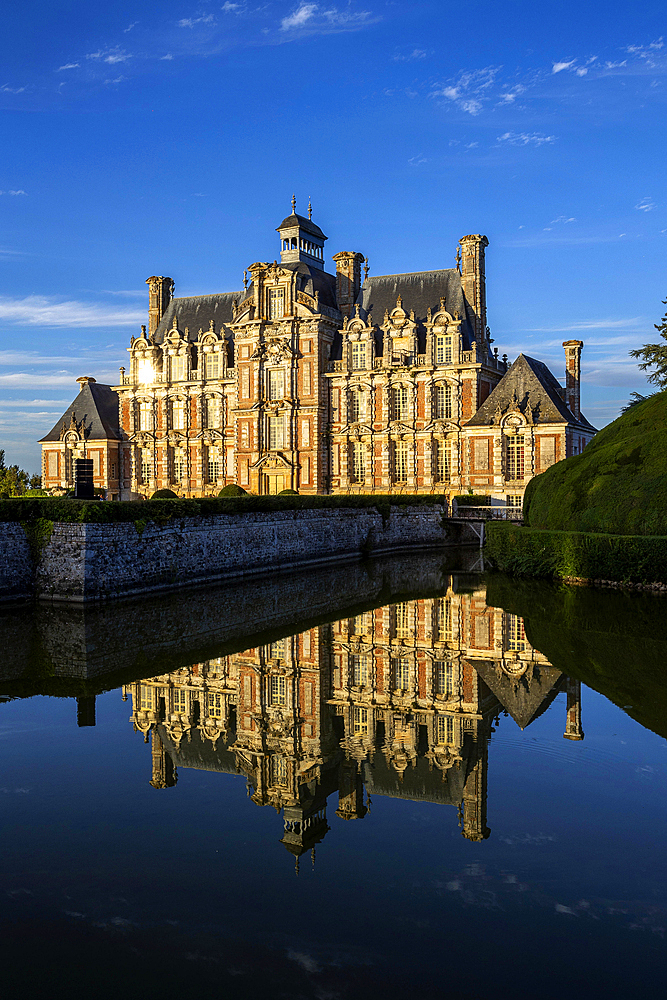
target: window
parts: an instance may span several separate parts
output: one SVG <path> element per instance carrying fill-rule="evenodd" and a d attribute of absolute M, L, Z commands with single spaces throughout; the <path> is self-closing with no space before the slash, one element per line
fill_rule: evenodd
<path fill-rule="evenodd" d="M 183 715 L 187 714 L 187 691 L 181 688 L 176 688 L 173 692 L 173 696 L 174 714 Z"/>
<path fill-rule="evenodd" d="M 409 661 L 405 658 L 392 658 L 393 682 L 394 690 L 404 692 L 408 690 L 409 686 Z"/>
<path fill-rule="evenodd" d="M 207 379 L 218 379 L 220 372 L 220 354 L 217 352 L 213 352 L 205 355 L 205 373 Z"/>
<path fill-rule="evenodd" d="M 436 364 L 439 365 L 452 363 L 452 337 L 444 335 L 436 335 Z"/>
<path fill-rule="evenodd" d="M 521 509 L 523 505 L 523 499 L 522 495 L 518 494 L 519 495 L 506 495 L 506 506 L 515 509 Z"/>
<path fill-rule="evenodd" d="M 478 648 L 489 648 L 490 640 L 490 625 L 488 616 L 481 615 L 474 618 L 474 645 Z"/>
<path fill-rule="evenodd" d="M 435 480 L 442 483 L 450 481 L 451 475 L 451 443 L 448 441 L 436 440 L 434 445 L 435 449 Z"/>
<path fill-rule="evenodd" d="M 409 401 L 407 386 L 400 385 L 393 388 L 392 393 L 392 419 L 396 420 L 408 418 Z"/>
<path fill-rule="evenodd" d="M 354 687 L 366 686 L 368 683 L 368 672 L 367 657 L 363 655 L 350 655 L 349 660 L 350 674 Z"/>
<path fill-rule="evenodd" d="M 354 735 L 368 735 L 368 710 L 365 708 L 355 707 L 353 710 L 353 727 Z"/>
<path fill-rule="evenodd" d="M 353 389 L 350 393 L 349 400 L 349 422 L 356 422 L 363 421 L 365 417 L 365 395 L 362 391 Z"/>
<path fill-rule="evenodd" d="M 410 621 L 410 606 L 408 602 L 403 602 L 396 605 L 394 609 L 394 633 L 397 638 L 411 638 Z"/>
<path fill-rule="evenodd" d="M 187 357 L 184 355 L 179 355 L 171 358 L 171 378 L 174 382 L 186 379 L 187 365 Z"/>
<path fill-rule="evenodd" d="M 438 383 L 435 387 L 435 410 L 434 415 L 435 419 L 452 419 L 452 386 L 447 383 Z"/>
<path fill-rule="evenodd" d="M 248 399 L 250 396 L 250 373 L 249 368 L 245 366 L 241 368 L 240 375 L 240 394 L 241 398 Z"/>
<path fill-rule="evenodd" d="M 186 462 L 185 459 L 185 452 L 179 449 L 174 451 L 173 466 L 173 481 L 178 483 L 182 481 L 185 477 Z"/>
<path fill-rule="evenodd" d="M 303 363 L 302 387 L 303 393 L 306 397 L 312 395 L 311 373 L 312 369 L 311 362 L 308 361 Z"/>
<path fill-rule="evenodd" d="M 434 630 L 437 640 L 443 642 L 452 640 L 452 611 L 450 601 L 446 598 L 439 598 L 435 603 L 435 628 Z"/>
<path fill-rule="evenodd" d="M 406 482 L 408 477 L 408 442 L 404 441 L 395 441 L 393 448 L 393 478 L 395 482 Z"/>
<path fill-rule="evenodd" d="M 541 468 L 545 469 L 556 463 L 556 457 L 555 447 L 556 441 L 554 437 L 542 437 L 540 440 L 540 460 Z"/>
<path fill-rule="evenodd" d="M 271 759 L 271 785 L 282 787 L 287 787 L 288 781 L 287 759 L 281 756 L 273 756 Z"/>
<path fill-rule="evenodd" d="M 141 401 L 139 405 L 139 431 L 153 431 L 153 406 L 151 401 Z"/>
<path fill-rule="evenodd" d="M 285 660 L 285 639 L 270 644 L 268 648 L 268 654 L 270 659 Z"/>
<path fill-rule="evenodd" d="M 54 451 L 47 452 L 47 475 L 51 478 L 56 478 L 58 474 L 58 454 Z M 111 478 L 115 478 L 115 474 L 113 474 Z"/>
<path fill-rule="evenodd" d="M 276 675 L 270 677 L 270 701 L 272 705 L 285 706 L 286 704 L 286 678 L 283 676 L 274 676 Z"/>
<path fill-rule="evenodd" d="M 208 455 L 208 479 L 209 483 L 216 483 L 220 477 L 221 473 L 219 457 L 217 451 L 213 449 L 210 449 Z"/>
<path fill-rule="evenodd" d="M 352 634 L 359 635 L 364 635 L 370 633 L 372 626 L 372 613 L 363 613 L 350 620 L 350 626 L 349 630 Z"/>
<path fill-rule="evenodd" d="M 186 426 L 186 405 L 184 400 L 174 400 L 172 403 L 172 428 L 175 430 L 185 430 Z"/>
<path fill-rule="evenodd" d="M 213 692 L 209 692 L 207 696 L 207 713 L 209 717 L 220 719 L 223 715 L 223 696 L 219 693 Z"/>
<path fill-rule="evenodd" d="M 453 665 L 445 661 L 435 661 L 433 666 L 434 672 L 434 694 L 449 698 L 453 697 Z"/>
<path fill-rule="evenodd" d="M 273 288 L 269 290 L 269 300 L 268 305 L 269 319 L 281 319 L 284 315 L 284 290 L 281 288 Z"/>
<path fill-rule="evenodd" d="M 507 645 L 507 651 L 525 651 L 526 647 L 526 641 L 523 618 L 508 612 L 505 617 Z"/>
<path fill-rule="evenodd" d="M 351 465 L 351 481 L 357 483 L 363 483 L 365 478 L 365 445 L 361 442 L 353 442 L 352 446 Z"/>
<path fill-rule="evenodd" d="M 303 420 L 301 424 L 301 440 L 302 446 L 306 448 L 310 447 L 311 440 L 310 429 L 311 425 L 310 420 Z"/>
<path fill-rule="evenodd" d="M 452 716 L 438 715 L 436 729 L 436 741 L 438 745 L 453 744 L 454 740 L 454 720 Z"/>
<path fill-rule="evenodd" d="M 352 368 L 356 370 L 361 370 L 366 369 L 366 343 L 362 341 L 362 342 L 357 341 L 352 343 Z"/>
<path fill-rule="evenodd" d="M 283 449 L 284 445 L 284 419 L 282 415 L 273 415 L 268 418 L 268 424 L 269 450 Z"/>
<path fill-rule="evenodd" d="M 507 437 L 507 480 L 514 480 L 522 479 L 524 476 L 524 437 L 520 435 Z"/>
<path fill-rule="evenodd" d="M 152 687 L 145 685 L 140 685 L 140 707 L 142 711 L 152 711 L 154 708 L 154 690 Z"/>
<path fill-rule="evenodd" d="M 218 426 L 218 412 L 219 414 L 218 400 L 214 397 L 210 397 L 206 399 L 206 425 L 210 428 L 214 428 Z"/>
<path fill-rule="evenodd" d="M 477 471 L 489 471 L 489 439 L 475 439 L 474 444 L 474 466 Z"/>
<path fill-rule="evenodd" d="M 148 483 L 152 476 L 152 455 L 149 450 L 143 449 L 141 452 L 141 482 L 145 484 Z"/>
<path fill-rule="evenodd" d="M 272 400 L 282 399 L 285 394 L 285 378 L 283 369 L 268 369 L 268 398 Z"/>

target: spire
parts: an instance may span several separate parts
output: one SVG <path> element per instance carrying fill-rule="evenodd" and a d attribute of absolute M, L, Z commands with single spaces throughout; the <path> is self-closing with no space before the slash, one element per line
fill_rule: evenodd
<path fill-rule="evenodd" d="M 296 211 L 296 199 L 295 194 L 293 194 L 291 202 L 292 210 L 293 215 Z"/>
<path fill-rule="evenodd" d="M 310 197 L 309 195 L 308 214 L 308 219 L 312 221 L 312 206 Z"/>

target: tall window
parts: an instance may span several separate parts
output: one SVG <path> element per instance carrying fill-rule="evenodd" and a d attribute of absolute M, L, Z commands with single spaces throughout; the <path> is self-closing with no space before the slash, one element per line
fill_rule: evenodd
<path fill-rule="evenodd" d="M 436 335 L 436 364 L 439 365 L 452 363 L 452 337 L 444 335 Z"/>
<path fill-rule="evenodd" d="M 182 481 L 185 477 L 186 466 L 185 453 L 182 449 L 174 449 L 173 466 L 173 481 L 178 483 Z"/>
<path fill-rule="evenodd" d="M 184 715 L 187 714 L 187 691 L 181 688 L 176 688 L 173 693 L 174 714 Z"/>
<path fill-rule="evenodd" d="M 446 598 L 440 598 L 435 602 L 436 626 L 435 631 L 438 641 L 452 641 L 452 611 L 450 601 Z"/>
<path fill-rule="evenodd" d="M 393 684 L 393 689 L 399 691 L 407 691 L 409 688 L 409 662 L 407 658 L 392 658 Z"/>
<path fill-rule="evenodd" d="M 153 405 L 151 401 L 142 400 L 139 405 L 139 430 L 144 431 L 153 431 Z"/>
<path fill-rule="evenodd" d="M 176 381 L 185 380 L 187 372 L 187 359 L 185 355 L 178 355 L 171 358 L 171 380 Z"/>
<path fill-rule="evenodd" d="M 353 710 L 353 729 L 354 735 L 368 735 L 368 710 L 365 708 L 355 707 Z"/>
<path fill-rule="evenodd" d="M 409 414 L 409 403 L 408 390 L 407 386 L 400 385 L 394 387 L 392 391 L 392 419 L 406 419 Z"/>
<path fill-rule="evenodd" d="M 408 602 L 403 602 L 395 605 L 394 612 L 394 630 L 396 638 L 411 638 L 410 619 L 410 606 Z"/>
<path fill-rule="evenodd" d="M 360 635 L 364 635 L 371 631 L 372 623 L 372 613 L 363 613 L 356 616 L 352 619 L 350 619 L 349 630 L 351 634 Z"/>
<path fill-rule="evenodd" d="M 356 370 L 361 370 L 366 368 L 366 344 L 363 340 L 362 342 L 357 341 L 352 343 L 352 367 Z"/>
<path fill-rule="evenodd" d="M 451 443 L 448 441 L 436 440 L 434 444 L 435 452 L 435 480 L 442 483 L 447 482 L 451 479 Z"/>
<path fill-rule="evenodd" d="M 218 427 L 220 423 L 219 416 L 219 400 L 213 396 L 206 399 L 206 419 L 207 427 L 212 428 Z"/>
<path fill-rule="evenodd" d="M 507 480 L 516 480 L 523 479 L 524 475 L 524 437 L 520 435 L 507 437 Z"/>
<path fill-rule="evenodd" d="M 152 687 L 145 685 L 140 685 L 140 707 L 142 711 L 152 711 L 154 708 L 154 690 Z"/>
<path fill-rule="evenodd" d="M 220 354 L 217 352 L 213 352 L 205 355 L 205 371 L 207 379 L 218 379 L 220 372 Z"/>
<path fill-rule="evenodd" d="M 281 288 L 271 288 L 269 291 L 269 300 L 268 304 L 269 308 L 269 319 L 281 319 L 284 315 L 284 290 Z"/>
<path fill-rule="evenodd" d="M 506 506 L 515 509 L 521 509 L 523 505 L 523 498 L 521 494 L 517 495 L 506 495 Z"/>
<path fill-rule="evenodd" d="M 433 666 L 434 670 L 434 691 L 436 695 L 449 698 L 453 697 L 453 665 L 445 661 L 435 661 Z"/>
<path fill-rule="evenodd" d="M 509 613 L 505 615 L 506 629 L 507 651 L 525 651 L 527 645 L 524 628 L 524 622 L 522 617 Z"/>
<path fill-rule="evenodd" d="M 142 483 L 147 484 L 152 476 L 152 455 L 151 451 L 147 449 L 143 449 L 141 452 L 141 479 Z"/>
<path fill-rule="evenodd" d="M 350 393 L 349 400 L 349 422 L 358 422 L 365 419 L 365 395 L 362 391 L 353 389 Z"/>
<path fill-rule="evenodd" d="M 221 719 L 223 715 L 223 697 L 220 693 L 214 692 L 209 692 L 207 696 L 207 713 L 209 717 Z"/>
<path fill-rule="evenodd" d="M 364 655 L 352 655 L 349 659 L 350 673 L 353 685 L 357 687 L 368 685 L 368 670 L 367 657 Z"/>
<path fill-rule="evenodd" d="M 357 483 L 363 483 L 365 478 L 365 445 L 361 442 L 353 442 L 352 446 L 351 463 L 351 481 Z"/>
<path fill-rule="evenodd" d="M 172 403 L 172 428 L 175 430 L 185 430 L 186 426 L 186 405 L 184 400 L 174 400 Z"/>
<path fill-rule="evenodd" d="M 220 477 L 221 472 L 220 467 L 219 452 L 215 449 L 209 449 L 208 456 L 208 479 L 209 483 L 216 483 Z"/>
<path fill-rule="evenodd" d="M 268 399 L 275 400 L 282 399 L 285 394 L 285 378 L 283 369 L 268 369 Z"/>
<path fill-rule="evenodd" d="M 286 678 L 283 676 L 274 676 L 276 675 L 270 677 L 270 700 L 272 705 L 286 706 Z"/>
<path fill-rule="evenodd" d="M 437 715 L 436 738 L 437 743 L 441 745 L 448 744 L 453 744 L 454 740 L 454 721 L 453 716 Z"/>
<path fill-rule="evenodd" d="M 404 441 L 395 441 L 393 448 L 393 478 L 395 482 L 403 482 L 407 481 L 408 475 L 408 442 Z"/>
<path fill-rule="evenodd" d="M 287 787 L 288 781 L 287 759 L 281 756 L 274 755 L 271 759 L 271 784 L 274 786 Z"/>
<path fill-rule="evenodd" d="M 268 419 L 268 424 L 269 450 L 283 449 L 284 445 L 284 417 L 281 415 L 271 415 Z"/>
<path fill-rule="evenodd" d="M 269 657 L 272 659 L 285 660 L 285 639 L 270 644 L 268 650 Z"/>
<path fill-rule="evenodd" d="M 438 383 L 435 387 L 435 413 L 434 415 L 436 419 L 451 419 L 452 415 L 452 386 L 447 383 Z"/>

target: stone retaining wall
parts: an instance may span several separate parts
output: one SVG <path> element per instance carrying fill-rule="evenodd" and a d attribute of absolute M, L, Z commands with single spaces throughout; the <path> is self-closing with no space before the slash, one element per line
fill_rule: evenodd
<path fill-rule="evenodd" d="M 76 603 L 179 588 L 186 585 L 247 576 L 412 549 L 429 549 L 461 543 L 460 531 L 446 522 L 442 505 L 392 507 L 386 520 L 373 508 L 320 509 L 224 515 L 213 518 L 198 517 L 171 521 L 166 524 L 147 523 L 141 532 L 131 523 L 93 524 L 56 524 L 29 579 L 25 566 L 31 565 L 28 544 L 20 525 L 0 523 L 0 536 L 12 560 L 2 579 L 2 596 L 17 596 L 30 590 L 41 600 L 63 601 Z"/>

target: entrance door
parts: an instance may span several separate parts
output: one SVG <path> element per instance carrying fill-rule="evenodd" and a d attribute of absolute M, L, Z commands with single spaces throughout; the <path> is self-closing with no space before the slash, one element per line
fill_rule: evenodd
<path fill-rule="evenodd" d="M 285 475 L 280 474 L 276 475 L 265 475 L 265 493 L 272 495 L 276 495 L 286 488 L 285 483 Z"/>

